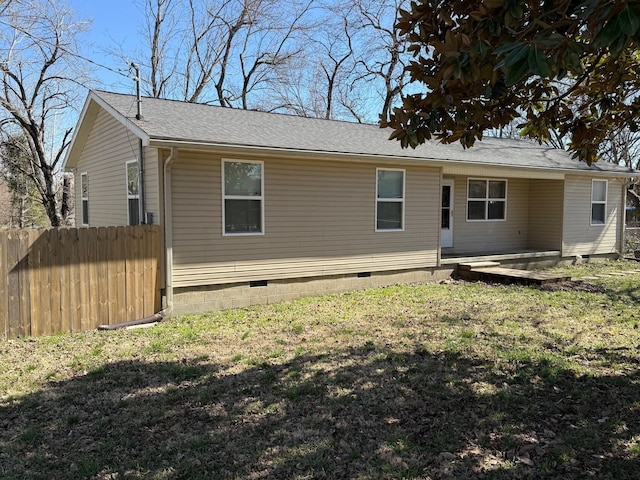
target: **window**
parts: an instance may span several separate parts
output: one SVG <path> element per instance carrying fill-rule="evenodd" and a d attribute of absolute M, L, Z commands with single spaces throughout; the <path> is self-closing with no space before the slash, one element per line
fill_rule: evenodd
<path fill-rule="evenodd" d="M 606 213 L 607 191 L 608 184 L 607 180 L 592 180 L 591 203 L 591 225 L 604 225 L 606 220 Z"/>
<path fill-rule="evenodd" d="M 398 231 L 404 229 L 404 187 L 405 171 L 397 169 L 377 169 L 376 200 L 376 231 Z"/>
<path fill-rule="evenodd" d="M 139 213 L 140 205 L 139 187 L 140 180 L 139 169 L 139 165 L 137 160 L 126 162 L 127 201 L 128 215 L 128 221 L 129 225 L 136 225 L 140 224 L 140 211 Z"/>
<path fill-rule="evenodd" d="M 506 180 L 490 180 L 468 179 L 468 196 L 467 221 L 497 221 L 506 219 L 506 198 L 507 184 Z"/>
<path fill-rule="evenodd" d="M 88 207 L 89 203 L 88 192 L 88 173 L 81 173 L 81 191 L 82 225 L 89 225 L 89 216 Z"/>
<path fill-rule="evenodd" d="M 264 234 L 264 211 L 263 192 L 264 188 L 263 177 L 263 162 L 235 161 L 222 161 L 223 191 L 223 231 L 224 235 L 245 234 Z"/>

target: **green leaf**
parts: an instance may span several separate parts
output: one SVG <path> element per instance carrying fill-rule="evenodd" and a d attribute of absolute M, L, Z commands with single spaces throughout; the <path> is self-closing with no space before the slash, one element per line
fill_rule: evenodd
<path fill-rule="evenodd" d="M 495 68 L 500 68 L 504 67 L 508 69 L 513 65 L 522 61 L 522 60 L 527 58 L 528 52 L 528 47 L 520 43 L 518 48 L 513 48 L 510 52 L 504 59 L 504 60 L 498 63 Z"/>
<path fill-rule="evenodd" d="M 618 55 L 621 53 L 625 46 L 627 42 L 627 37 L 623 35 L 619 35 L 615 40 L 610 46 L 610 50 L 613 55 Z"/>
<path fill-rule="evenodd" d="M 565 36 L 553 31 L 549 29 L 550 30 L 545 30 L 536 36 L 534 40 L 537 44 L 546 46 L 551 47 L 557 47 L 567 40 Z"/>
<path fill-rule="evenodd" d="M 522 42 L 510 42 L 512 43 L 507 43 L 494 50 L 494 53 L 497 55 L 509 52 L 517 48 L 522 46 Z"/>
<path fill-rule="evenodd" d="M 623 33 L 629 36 L 634 36 L 640 27 L 640 20 L 631 7 L 627 6 L 618 16 L 618 22 L 619 26 Z"/>
<path fill-rule="evenodd" d="M 549 77 L 551 73 L 551 68 L 550 63 L 544 52 L 540 50 L 536 47 L 529 49 L 528 58 L 528 65 L 531 71 L 535 74 L 545 78 Z"/>
<path fill-rule="evenodd" d="M 516 63 L 512 64 L 508 69 L 505 78 L 505 83 L 507 87 L 512 86 L 519 82 L 526 76 L 531 72 L 527 56 Z"/>
<path fill-rule="evenodd" d="M 522 6 L 515 4 L 509 8 L 509 12 L 511 16 L 515 19 L 520 19 L 523 17 L 524 13 Z"/>
<path fill-rule="evenodd" d="M 619 16 L 612 19 L 604 25 L 596 35 L 593 41 L 593 45 L 597 48 L 605 47 L 609 47 L 618 40 L 618 37 L 622 36 L 620 27 L 619 26 Z"/>

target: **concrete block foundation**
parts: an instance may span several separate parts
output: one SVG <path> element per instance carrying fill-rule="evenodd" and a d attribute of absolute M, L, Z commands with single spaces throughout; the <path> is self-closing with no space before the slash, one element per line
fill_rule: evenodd
<path fill-rule="evenodd" d="M 242 283 L 188 287 L 174 288 L 174 298 L 173 315 L 195 314 L 213 311 L 290 301 L 305 297 L 339 293 L 387 286 L 396 284 L 423 283 L 443 280 L 451 277 L 455 267 L 450 267 L 384 272 L 372 272 L 370 276 L 354 274 L 309 278 L 267 280 L 266 285 L 252 286 L 250 283 Z"/>

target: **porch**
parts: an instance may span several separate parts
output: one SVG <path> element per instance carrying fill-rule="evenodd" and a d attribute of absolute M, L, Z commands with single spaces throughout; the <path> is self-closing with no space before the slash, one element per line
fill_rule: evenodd
<path fill-rule="evenodd" d="M 536 268 L 541 268 L 555 265 L 562 259 L 560 251 L 554 250 L 537 251 L 531 250 L 521 250 L 508 253 L 501 252 L 489 253 L 483 255 L 445 252 L 441 254 L 441 266 L 453 267 L 456 274 L 465 279 L 472 280 L 493 281 L 501 283 L 519 283 L 540 285 L 565 281 L 571 279 L 568 277 L 530 271 Z"/>
<path fill-rule="evenodd" d="M 443 248 L 441 252 L 440 266 L 447 266 L 458 265 L 464 263 L 491 262 L 496 262 L 514 267 L 518 265 L 537 265 L 544 266 L 545 263 L 551 264 L 556 263 L 562 259 L 561 250 L 535 250 L 525 249 L 506 252 L 495 251 L 481 254 L 468 252 L 460 252 Z M 526 266 L 520 268 L 527 268 Z"/>
<path fill-rule="evenodd" d="M 564 227 L 564 180 L 528 178 L 482 178 L 457 175 L 443 178 L 441 226 L 441 266 L 448 266 L 471 262 L 495 261 L 517 268 L 532 268 L 539 265 L 544 266 L 559 262 L 562 254 Z M 487 199 L 476 200 L 481 196 L 471 189 L 479 186 Z M 498 200 L 488 199 L 493 194 Z"/>

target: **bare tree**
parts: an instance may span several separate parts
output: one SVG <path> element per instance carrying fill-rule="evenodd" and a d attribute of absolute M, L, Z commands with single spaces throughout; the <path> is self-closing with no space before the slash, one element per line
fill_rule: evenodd
<path fill-rule="evenodd" d="M 611 132 L 608 137 L 599 154 L 601 160 L 625 166 L 629 168 L 637 169 L 640 168 L 640 132 L 636 131 L 632 131 L 628 126 L 619 130 Z"/>
<path fill-rule="evenodd" d="M 359 59 L 357 64 L 362 72 L 358 79 L 364 80 L 375 89 L 382 100 L 380 118 L 388 119 L 393 103 L 400 95 L 407 81 L 408 76 L 404 70 L 409 58 L 406 54 L 407 40 L 397 32 L 394 26 L 401 8 L 408 9 L 409 0 L 395 0 L 382 2 L 374 0 L 351 0 L 356 15 L 352 22 L 362 30 L 358 50 Z"/>
<path fill-rule="evenodd" d="M 272 85 L 278 76 L 277 72 L 296 57 L 303 53 L 301 42 L 296 43 L 296 35 L 310 30 L 310 24 L 306 23 L 305 19 L 315 0 L 309 0 L 300 4 L 292 3 L 290 14 L 282 22 L 281 3 L 272 1 L 262 2 L 263 8 L 251 12 L 242 49 L 238 56 L 242 74 L 242 86 L 240 91 L 241 105 L 243 109 L 249 108 L 248 95 L 262 85 Z"/>
<path fill-rule="evenodd" d="M 333 36 L 324 41 L 318 40 L 317 42 L 320 48 L 324 50 L 324 56 L 319 63 L 323 73 L 326 87 L 325 94 L 325 105 L 324 118 L 331 119 L 333 114 L 334 92 L 337 88 L 340 79 L 339 75 L 345 67 L 348 60 L 353 58 L 354 53 L 352 40 L 352 36 L 347 18 L 343 16 L 341 32 L 344 36 Z"/>
<path fill-rule="evenodd" d="M 185 70 L 185 77 L 184 100 L 191 102 L 197 102 L 213 80 L 218 103 L 222 106 L 231 106 L 224 90 L 229 62 L 238 32 L 249 23 L 249 12 L 252 6 L 252 0 L 222 0 L 211 4 L 204 12 L 198 11 L 197 2 L 189 0 L 190 30 L 191 35 L 189 53 Z"/>
<path fill-rule="evenodd" d="M 177 60 L 176 55 L 171 53 L 170 40 L 176 33 L 177 28 L 176 13 L 180 7 L 180 0 L 146 0 L 143 11 L 146 23 L 145 27 L 147 36 L 150 40 L 149 50 L 149 81 L 152 97 L 159 98 L 166 96 L 169 83 L 177 70 Z"/>
<path fill-rule="evenodd" d="M 361 118 L 357 111 L 356 103 L 353 99 L 353 75 L 355 71 L 355 40 L 358 28 L 352 24 L 353 9 L 334 2 L 322 6 L 322 14 L 315 12 L 320 19 L 315 27 L 304 32 L 304 44 L 306 49 L 303 61 L 291 62 L 288 76 L 279 79 L 278 84 L 272 86 L 275 99 L 273 110 L 282 110 L 305 116 L 329 119 L 355 117 L 359 122 Z"/>
<path fill-rule="evenodd" d="M 375 121 L 378 113 L 386 117 L 405 85 L 406 77 L 404 70 L 406 61 L 405 43 L 393 27 L 400 9 L 409 0 L 393 0 L 389 3 L 369 0 L 251 0 L 140 0 L 147 22 L 142 32 L 146 40 L 141 50 L 135 53 L 136 61 L 142 66 L 146 92 L 155 97 L 174 98 L 190 102 L 214 103 L 224 106 L 248 109 L 255 108 L 272 111 L 285 111 L 307 116 Z"/>
<path fill-rule="evenodd" d="M 250 108 L 250 95 L 277 78 L 276 71 L 303 51 L 295 41 L 297 33 L 308 27 L 306 19 L 315 0 L 299 0 L 288 2 L 287 9 L 283 10 L 282 3 L 276 0 L 214 0 L 206 3 L 194 0 L 143 0 L 142 10 L 148 21 L 143 31 L 147 46 L 134 54 L 140 59 L 147 92 L 155 97 L 176 98 L 190 102 L 216 103 L 223 106 Z"/>
<path fill-rule="evenodd" d="M 34 183 L 51 226 L 61 226 L 64 207 L 60 205 L 60 190 L 61 183 L 58 173 L 61 161 L 71 139 L 71 127 L 59 133 L 55 131 L 56 120 L 60 125 L 62 116 L 77 103 L 79 91 L 77 82 L 82 80 L 81 71 L 76 64 L 78 48 L 76 42 L 77 35 L 84 29 L 85 24 L 74 22 L 70 12 L 59 0 L 22 0 L 11 2 L 0 14 L 0 72 L 2 79 L 0 90 L 0 108 L 4 110 L 6 116 L 0 123 L 0 133 L 5 141 L 18 135 L 24 135 L 29 162 L 22 170 Z"/>

